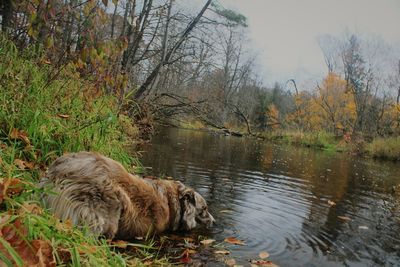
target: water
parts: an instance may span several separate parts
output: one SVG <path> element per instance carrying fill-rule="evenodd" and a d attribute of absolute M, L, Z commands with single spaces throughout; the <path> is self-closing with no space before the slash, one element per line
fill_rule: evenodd
<path fill-rule="evenodd" d="M 169 128 L 163 128 L 155 135 L 150 143 L 144 147 L 142 161 L 144 165 L 152 167 L 150 174 L 172 176 L 197 190 L 208 200 L 211 212 L 218 222 L 218 226 L 207 232 L 207 236 L 221 242 L 227 237 L 232 236 L 244 241 L 246 246 L 227 246 L 237 263 L 247 265 L 249 259 L 257 259 L 259 251 L 267 251 L 270 255 L 269 259 L 281 266 L 400 266 L 400 185 L 400 163 L 369 160 L 358 158 L 342 153 L 331 153 L 305 148 L 269 143 L 252 139 L 232 137 L 203 132 Z"/>

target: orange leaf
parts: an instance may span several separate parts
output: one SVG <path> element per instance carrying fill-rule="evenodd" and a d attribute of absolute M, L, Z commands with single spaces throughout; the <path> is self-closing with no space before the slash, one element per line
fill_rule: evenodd
<path fill-rule="evenodd" d="M 234 237 L 229 237 L 224 240 L 224 241 L 231 244 L 240 245 L 245 245 L 245 243 L 243 241 L 239 240 Z"/>
<path fill-rule="evenodd" d="M 120 240 L 116 240 L 114 241 L 113 241 L 110 243 L 116 247 L 121 248 L 126 248 L 128 243 L 126 241 Z"/>

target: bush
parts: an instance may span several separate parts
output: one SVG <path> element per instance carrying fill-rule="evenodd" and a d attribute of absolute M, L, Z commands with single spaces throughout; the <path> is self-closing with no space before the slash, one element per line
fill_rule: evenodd
<path fill-rule="evenodd" d="M 400 137 L 391 137 L 387 138 L 377 138 L 372 141 L 367 147 L 367 150 L 369 154 L 373 157 L 378 158 L 383 158 L 393 160 L 400 160 Z"/>

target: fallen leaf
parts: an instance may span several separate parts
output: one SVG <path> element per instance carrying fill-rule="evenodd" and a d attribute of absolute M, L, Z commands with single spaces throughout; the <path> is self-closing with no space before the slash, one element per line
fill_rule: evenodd
<path fill-rule="evenodd" d="M 43 212 L 42 208 L 37 205 L 38 204 L 33 203 L 29 203 L 25 202 L 21 207 L 19 210 L 19 214 L 26 214 L 24 213 L 39 215 L 43 213 Z"/>
<path fill-rule="evenodd" d="M 346 216 L 337 216 L 338 218 L 344 221 L 349 221 L 352 219 Z"/>
<path fill-rule="evenodd" d="M 263 251 L 259 253 L 259 258 L 262 259 L 268 258 L 270 255 L 268 252 L 264 251 Z"/>
<path fill-rule="evenodd" d="M 114 240 L 116 241 L 112 241 L 111 244 L 116 247 L 121 248 L 126 248 L 128 244 L 126 241 L 120 240 Z"/>
<path fill-rule="evenodd" d="M 16 159 L 15 158 L 14 163 L 19 169 L 24 170 L 26 166 L 25 167 L 25 163 L 24 161 L 19 159 Z"/>
<path fill-rule="evenodd" d="M 359 226 L 358 228 L 362 230 L 368 230 L 369 229 L 368 226 Z"/>
<path fill-rule="evenodd" d="M 186 249 L 181 255 L 179 261 L 186 264 L 191 262 L 190 254 L 190 250 L 188 249 Z"/>
<path fill-rule="evenodd" d="M 336 203 L 334 201 L 328 200 L 328 204 L 331 206 L 336 206 Z"/>
<path fill-rule="evenodd" d="M 255 265 L 256 266 L 271 267 L 277 267 L 279 266 L 275 264 L 271 261 L 267 260 L 252 260 L 249 262 L 253 265 L 251 266 Z"/>
<path fill-rule="evenodd" d="M 23 130 L 18 130 L 20 129 L 13 128 L 11 131 L 10 135 L 9 133 L 9 138 L 15 140 L 22 140 L 25 144 L 29 145 L 30 143 L 27 132 Z"/>
<path fill-rule="evenodd" d="M 81 255 L 90 253 L 91 254 L 96 253 L 97 249 L 96 247 L 87 243 L 81 243 L 80 245 L 82 246 L 78 247 L 78 253 L 83 254 Z"/>
<path fill-rule="evenodd" d="M 53 255 L 53 251 L 52 247 L 48 241 L 40 240 L 33 240 L 32 243 L 33 247 L 37 250 L 36 255 L 38 259 L 38 265 L 36 266 L 44 266 L 49 267 L 56 266 L 56 262 L 54 257 Z"/>
<path fill-rule="evenodd" d="M 65 114 L 58 114 L 56 115 L 60 118 L 67 119 L 69 118 L 69 115 Z"/>
<path fill-rule="evenodd" d="M 143 265 L 148 266 L 152 265 L 153 263 L 153 261 L 149 260 L 148 260 L 144 262 Z"/>
<path fill-rule="evenodd" d="M 225 261 L 225 265 L 226 264 L 229 266 L 234 266 L 236 263 L 235 259 L 229 259 Z"/>
<path fill-rule="evenodd" d="M 216 254 L 219 254 L 226 255 L 230 254 L 230 251 L 226 250 L 218 250 L 213 252 Z"/>
<path fill-rule="evenodd" d="M 211 239 L 208 239 L 200 241 L 201 244 L 205 245 L 209 245 L 215 242 L 217 240 Z"/>
<path fill-rule="evenodd" d="M 0 184 L 0 203 L 2 203 L 2 202 L 5 198 L 14 196 L 19 194 L 23 191 L 24 187 L 23 184 L 20 179 L 16 178 L 7 178 L 1 183 Z"/>
<path fill-rule="evenodd" d="M 245 243 L 243 241 L 239 240 L 234 237 L 229 237 L 224 240 L 224 241 L 231 244 L 240 245 L 245 245 Z"/>
<path fill-rule="evenodd" d="M 42 240 L 38 240 L 28 241 L 26 237 L 27 237 L 28 231 L 24 224 L 18 219 L 4 226 L 0 230 L 0 234 L 4 242 L 6 242 L 8 246 L 12 247 L 19 256 L 23 263 L 23 266 L 42 266 L 51 267 L 56 266 L 55 259 L 53 255 L 53 251 L 49 241 Z M 15 264 L 13 257 L 10 254 L 3 244 L 0 244 L 0 253 L 6 258 Z"/>

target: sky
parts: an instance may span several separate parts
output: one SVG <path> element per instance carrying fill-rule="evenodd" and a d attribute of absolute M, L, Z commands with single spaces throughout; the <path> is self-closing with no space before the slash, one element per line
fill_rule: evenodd
<path fill-rule="evenodd" d="M 282 83 L 289 79 L 294 79 L 301 85 L 305 86 L 322 78 L 327 70 L 318 41 L 319 37 L 328 34 L 340 37 L 347 31 L 369 36 L 376 36 L 383 39 L 387 43 L 392 46 L 400 47 L 400 0 L 218 0 L 224 7 L 233 9 L 240 12 L 248 18 L 250 37 L 251 43 L 258 56 L 259 63 L 261 67 L 260 74 L 266 84 L 271 84 L 276 81 Z"/>

